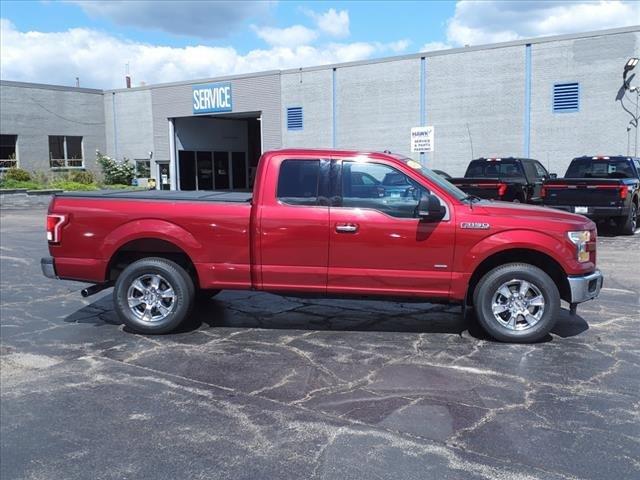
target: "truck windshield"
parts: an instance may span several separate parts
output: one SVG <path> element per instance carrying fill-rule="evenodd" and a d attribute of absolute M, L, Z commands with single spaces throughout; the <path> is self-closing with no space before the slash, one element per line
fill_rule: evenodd
<path fill-rule="evenodd" d="M 610 179 L 633 178 L 634 174 L 631 166 L 631 162 L 625 158 L 615 159 L 601 159 L 580 158 L 572 160 L 564 178 L 606 178 Z"/>
<path fill-rule="evenodd" d="M 402 157 L 398 156 L 397 158 L 402 161 L 408 166 L 430 181 L 436 184 L 450 195 L 458 200 L 462 200 L 468 197 L 468 195 L 457 187 L 442 177 L 414 160 L 407 157 Z"/>
<path fill-rule="evenodd" d="M 471 161 L 464 177 L 495 178 L 511 178 L 524 177 L 524 173 L 522 169 L 521 162 L 515 159 L 490 160 L 480 159 Z"/>

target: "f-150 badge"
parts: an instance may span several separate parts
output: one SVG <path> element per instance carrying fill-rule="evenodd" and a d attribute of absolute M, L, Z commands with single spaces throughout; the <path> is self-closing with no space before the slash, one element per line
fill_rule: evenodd
<path fill-rule="evenodd" d="M 489 223 L 473 222 L 461 222 L 460 227 L 463 229 L 482 229 L 482 230 L 491 228 Z"/>

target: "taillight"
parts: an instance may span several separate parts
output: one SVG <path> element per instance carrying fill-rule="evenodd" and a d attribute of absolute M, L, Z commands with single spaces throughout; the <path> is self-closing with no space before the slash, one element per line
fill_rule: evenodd
<path fill-rule="evenodd" d="M 625 184 L 624 186 L 619 187 L 619 195 L 622 200 L 626 199 L 628 195 L 628 188 Z"/>
<path fill-rule="evenodd" d="M 546 186 L 543 185 L 541 188 L 540 192 L 540 196 L 543 198 L 545 198 L 547 194 L 547 191 Z"/>
<path fill-rule="evenodd" d="M 62 226 L 66 223 L 67 217 L 66 215 L 58 214 L 48 214 L 47 217 L 46 232 L 47 230 L 47 239 L 49 243 L 54 244 L 58 244 L 60 241 L 60 231 Z"/>
<path fill-rule="evenodd" d="M 501 197 L 505 195 L 507 188 L 507 184 L 501 183 L 498 186 L 498 195 Z"/>

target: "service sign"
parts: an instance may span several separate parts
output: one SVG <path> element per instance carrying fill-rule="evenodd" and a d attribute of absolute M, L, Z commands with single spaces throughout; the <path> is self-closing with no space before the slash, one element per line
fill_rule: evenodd
<path fill-rule="evenodd" d="M 192 88 L 193 114 L 201 114 L 225 112 L 232 112 L 232 91 L 230 82 L 219 82 L 206 84 L 194 85 Z"/>
<path fill-rule="evenodd" d="M 411 128 L 411 152 L 434 152 L 434 126 L 425 126 L 423 127 L 417 127 Z"/>

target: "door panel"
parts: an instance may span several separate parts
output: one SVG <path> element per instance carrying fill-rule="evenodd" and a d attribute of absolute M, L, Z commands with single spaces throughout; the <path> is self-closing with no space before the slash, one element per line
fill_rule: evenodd
<path fill-rule="evenodd" d="M 453 248 L 455 227 L 450 207 L 448 218 L 439 222 L 427 222 L 412 217 L 421 191 L 427 191 L 426 187 L 407 177 L 408 189 L 397 190 L 397 181 L 382 192 L 379 197 L 373 199 L 359 193 L 338 196 L 340 200 L 332 202 L 329 215 L 330 235 L 329 263 L 327 291 L 332 292 L 361 292 L 402 296 L 419 296 L 445 298 L 449 296 L 453 258 Z M 389 166 L 376 164 L 370 168 L 361 163 L 357 166 L 344 162 L 340 181 L 335 183 L 344 191 L 349 192 L 349 175 L 354 174 L 370 173 L 384 184 L 384 179 L 402 173 Z"/>
<path fill-rule="evenodd" d="M 180 190 L 186 191 L 191 190 L 196 190 L 196 175 L 195 152 L 191 151 L 186 151 L 180 150 L 178 154 Z"/>
<path fill-rule="evenodd" d="M 278 205 L 262 208 L 261 228 L 262 274 L 263 288 L 274 290 L 305 290 L 324 292 L 326 288 L 328 255 L 328 207 L 313 206 L 315 207 Z"/>
<path fill-rule="evenodd" d="M 232 177 L 232 189 L 244 189 L 248 188 L 247 181 L 247 169 L 246 154 L 243 152 L 232 152 Z"/>
<path fill-rule="evenodd" d="M 198 190 L 213 190 L 213 182 L 212 159 L 211 152 L 196 152 L 197 166 L 197 170 Z"/>
<path fill-rule="evenodd" d="M 213 156 L 214 166 L 214 184 L 216 190 L 223 189 L 230 189 L 229 172 L 229 152 L 216 151 Z"/>
<path fill-rule="evenodd" d="M 320 195 L 321 188 L 320 160 L 291 160 L 272 158 L 271 168 L 278 168 L 279 175 L 277 184 L 273 180 L 273 176 L 266 177 L 265 190 L 260 213 L 260 241 L 262 288 L 272 290 L 326 292 L 329 237 L 329 208 Z"/>
<path fill-rule="evenodd" d="M 352 208 L 330 207 L 330 241 L 328 291 L 343 292 L 362 290 L 372 293 L 406 295 L 424 295 L 446 298 L 449 293 L 453 256 L 453 226 L 451 221 L 428 223 L 415 219 L 394 218 L 375 210 Z M 357 230 L 353 233 L 337 231 L 342 225 L 355 225 Z"/>

